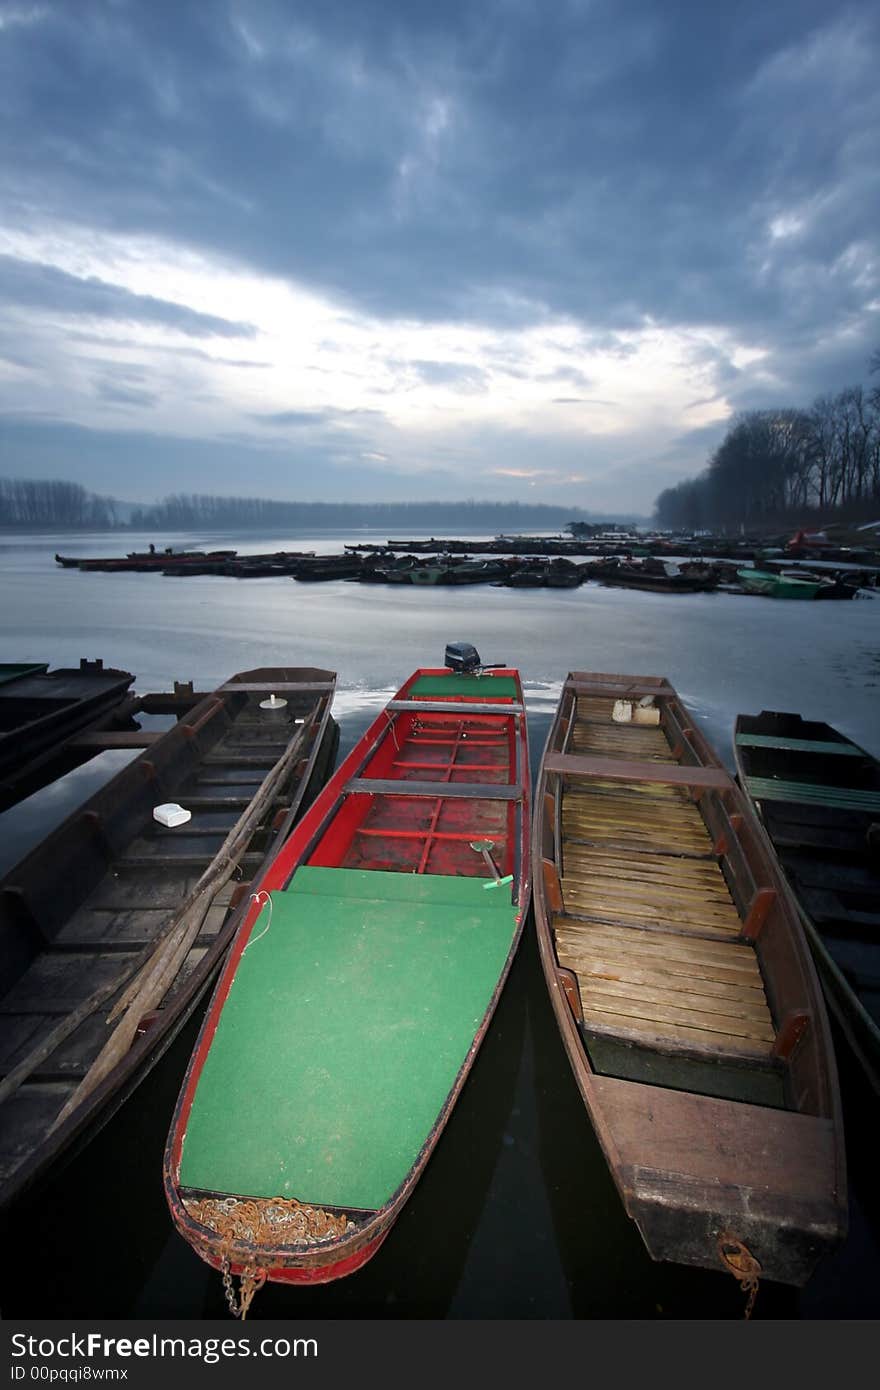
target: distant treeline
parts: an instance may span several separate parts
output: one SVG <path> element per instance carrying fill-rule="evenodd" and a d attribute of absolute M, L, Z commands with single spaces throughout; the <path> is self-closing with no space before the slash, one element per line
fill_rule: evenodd
<path fill-rule="evenodd" d="M 180 494 L 168 497 L 154 506 L 133 509 L 129 525 L 138 531 L 223 530 L 250 528 L 265 530 L 284 528 L 314 530 L 366 528 L 393 532 L 405 539 L 407 533 L 428 529 L 439 536 L 462 529 L 510 530 L 561 528 L 573 519 L 586 519 L 587 515 L 577 509 L 509 502 L 456 502 L 362 503 L 285 502 L 251 498 Z"/>
<path fill-rule="evenodd" d="M 674 529 L 745 530 L 760 531 L 785 526 L 875 519 L 880 513 L 880 387 L 867 391 L 860 385 L 817 399 L 809 410 L 783 409 L 750 412 L 737 417 L 703 473 L 661 493 L 654 506 L 658 525 Z M 880 352 L 872 360 L 872 370 L 880 370 Z"/>
<path fill-rule="evenodd" d="M 310 531 L 364 529 L 385 530 L 405 540 L 407 533 L 429 530 L 439 537 L 454 536 L 458 530 L 511 531 L 542 531 L 580 526 L 587 532 L 605 522 L 579 508 L 486 501 L 375 503 L 284 502 L 269 499 L 180 494 L 169 496 L 157 504 L 130 508 L 112 498 L 94 495 L 78 484 L 60 480 L 0 479 L 0 527 L 32 529 L 126 529 L 154 532 L 293 529 Z M 119 517 L 123 509 L 131 513 L 125 522 Z"/>
<path fill-rule="evenodd" d="M 60 480 L 29 480 L 0 478 L 0 526 L 31 528 L 75 528 L 86 529 L 109 528 L 116 524 L 115 505 L 113 499 L 92 494 L 79 484 Z"/>

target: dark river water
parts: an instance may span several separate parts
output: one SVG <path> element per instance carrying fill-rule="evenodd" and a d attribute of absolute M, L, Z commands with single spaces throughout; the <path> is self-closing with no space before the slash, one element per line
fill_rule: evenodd
<path fill-rule="evenodd" d="M 343 756 L 413 668 L 441 664 L 446 641 L 471 640 L 487 662 L 503 661 L 521 669 L 535 772 L 563 678 L 572 669 L 667 676 L 730 768 L 735 715 L 784 708 L 826 721 L 880 755 L 880 599 L 837 603 L 787 603 L 722 593 L 670 596 L 586 586 L 569 591 L 469 587 L 427 590 L 336 582 L 300 585 L 290 579 L 172 578 L 146 574 L 86 574 L 57 567 L 53 553 L 121 554 L 149 543 L 237 548 L 240 553 L 287 549 L 341 550 L 343 543 L 376 536 L 37 536 L 0 538 L 0 660 L 75 665 L 84 656 L 135 672 L 138 692 L 168 690 L 177 679 L 211 690 L 239 670 L 272 665 L 315 665 L 338 671 L 337 715 Z M 730 1275 L 652 1263 L 623 1210 L 568 1067 L 547 996 L 530 924 L 478 1059 L 427 1170 L 383 1248 L 363 1270 L 331 1286 L 299 1290 L 267 1285 L 254 1302 L 250 1317 L 738 1319 L 745 1299 Z M 197 1032 L 197 1016 L 139 1090 L 82 1152 L 17 1206 L 6 1223 L 0 1306 L 3 1317 L 213 1317 L 225 1314 L 221 1282 L 172 1229 L 161 1187 L 161 1155 L 180 1080 Z M 880 1214 L 874 1152 L 879 1107 L 838 1038 L 851 1204 L 849 1238 L 802 1290 L 762 1284 L 753 1316 L 778 1319 L 874 1318 L 880 1310 Z M 129 756 L 107 753 L 0 816 L 0 871 L 5 871 Z"/>

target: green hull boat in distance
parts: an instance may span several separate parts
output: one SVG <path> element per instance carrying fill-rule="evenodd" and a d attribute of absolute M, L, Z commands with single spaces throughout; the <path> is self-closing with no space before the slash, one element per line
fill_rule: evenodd
<path fill-rule="evenodd" d="M 165 1186 L 174 1223 L 201 1257 L 223 1272 L 231 1310 L 241 1316 L 262 1281 L 325 1283 L 358 1269 L 378 1250 L 424 1168 L 464 1084 L 511 966 L 529 903 L 529 759 L 522 691 L 516 670 L 478 667 L 474 670 L 420 669 L 411 676 L 352 751 L 278 855 L 240 928 L 187 1072 L 166 1150 Z M 240 1304 L 232 1290 L 231 1273 L 242 1275 Z"/>
<path fill-rule="evenodd" d="M 754 802 L 780 863 L 797 898 L 828 1003 L 876 1093 L 880 1094 L 880 769 L 877 759 L 825 722 L 805 720 L 797 713 L 764 711 L 757 716 L 739 715 L 735 732 L 735 753 L 741 785 Z"/>
<path fill-rule="evenodd" d="M 800 579 L 789 575 L 745 568 L 737 571 L 737 577 L 746 592 L 782 599 L 815 599 L 824 585 L 824 581 Z"/>
<path fill-rule="evenodd" d="M 819 1260 L 843 1239 L 847 1220 L 845 1156 L 836 1066 L 822 995 L 793 898 L 749 803 L 724 768 L 665 678 L 576 672 L 568 676 L 543 757 L 533 826 L 534 904 L 540 952 L 556 1018 L 579 1089 L 627 1211 L 653 1258 L 736 1273 L 753 1291 L 761 1278 L 802 1286 Z"/>

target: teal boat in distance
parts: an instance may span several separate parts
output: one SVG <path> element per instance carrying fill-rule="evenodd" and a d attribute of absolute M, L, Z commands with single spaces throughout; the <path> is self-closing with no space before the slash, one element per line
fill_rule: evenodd
<path fill-rule="evenodd" d="M 815 599 L 826 582 L 821 580 L 806 580 L 783 573 L 775 573 L 754 569 L 739 569 L 737 573 L 737 578 L 746 592 L 782 599 Z"/>

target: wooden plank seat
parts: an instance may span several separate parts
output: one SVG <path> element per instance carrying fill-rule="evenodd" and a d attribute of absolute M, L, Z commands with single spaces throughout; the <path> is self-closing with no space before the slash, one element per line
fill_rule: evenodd
<path fill-rule="evenodd" d="M 464 715 L 518 715 L 523 713 L 523 704 L 515 702 L 504 704 L 469 702 L 454 700 L 433 701 L 426 698 L 417 699 L 391 700 L 385 709 L 395 712 L 416 712 L 420 714 L 427 712 L 448 714 L 457 717 Z"/>
<path fill-rule="evenodd" d="M 267 683 L 263 682 L 239 682 L 233 681 L 220 686 L 215 693 L 262 693 L 266 694 L 292 692 L 320 693 L 333 691 L 335 687 L 335 682 L 298 682 L 280 681 Z"/>
<path fill-rule="evenodd" d="M 599 696 L 613 699 L 639 699 L 646 696 L 669 697 L 675 693 L 667 682 L 622 681 L 618 680 L 608 681 L 572 678 L 564 682 L 564 689 L 575 692 L 579 696 Z"/>
<path fill-rule="evenodd" d="M 518 800 L 523 793 L 519 784 L 505 784 L 488 782 L 474 783 L 404 779 L 387 779 L 364 777 L 354 777 L 345 784 L 345 794 L 358 794 L 452 798 L 472 798 L 490 800 Z"/>
<path fill-rule="evenodd" d="M 853 756 L 864 759 L 865 751 L 850 742 L 823 741 L 807 739 L 785 738 L 779 736 L 742 733 L 736 733 L 735 740 L 737 746 L 746 747 L 766 748 L 774 750 Z"/>
<path fill-rule="evenodd" d="M 609 757 L 551 753 L 545 757 L 544 766 L 547 773 L 628 782 L 657 782 L 672 786 L 700 789 L 726 790 L 734 785 L 729 774 L 721 768 L 677 765 L 660 766 L 650 761 L 626 760 Z"/>

